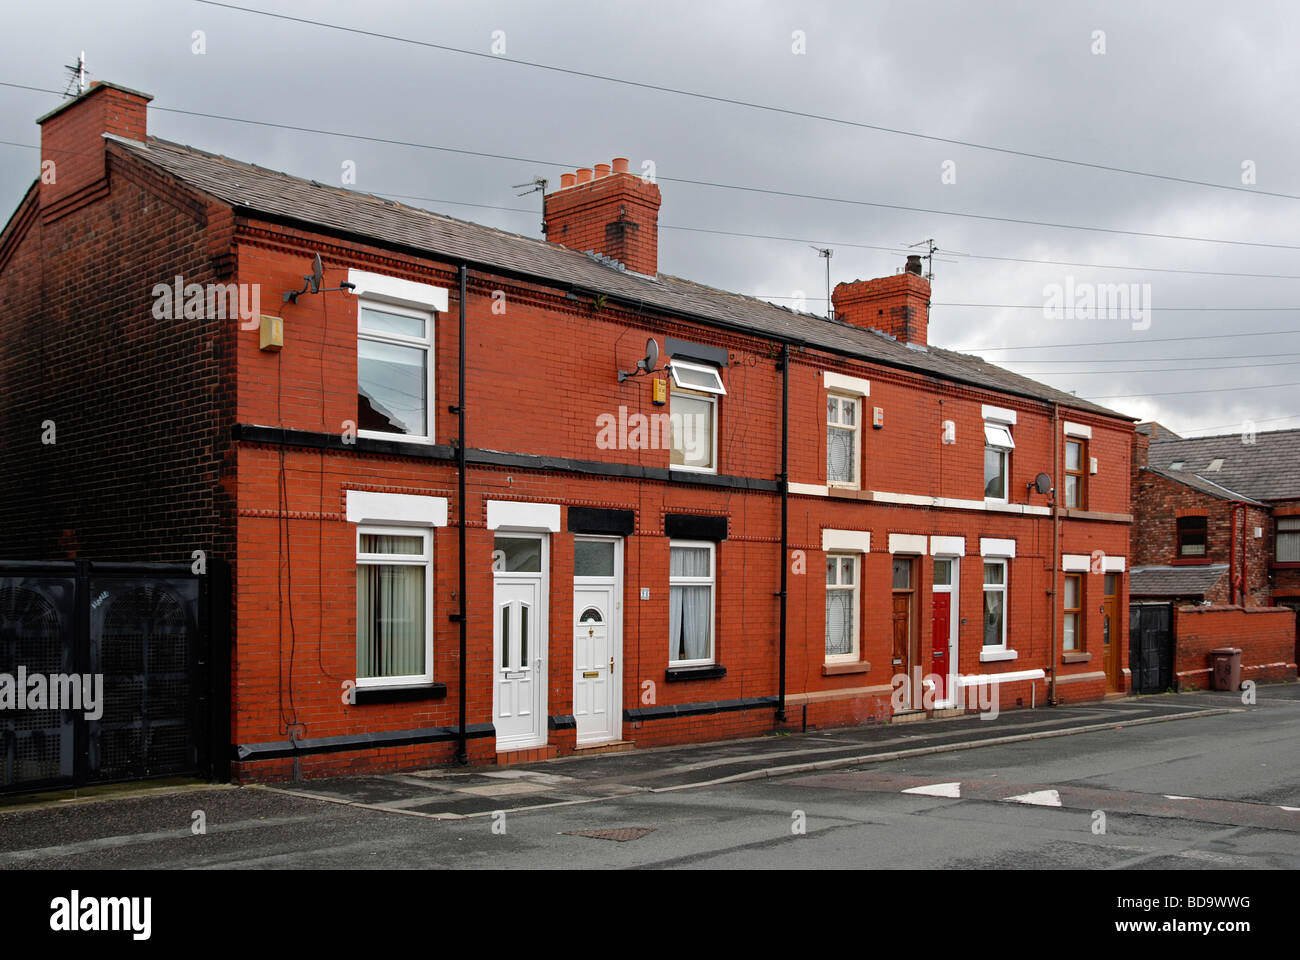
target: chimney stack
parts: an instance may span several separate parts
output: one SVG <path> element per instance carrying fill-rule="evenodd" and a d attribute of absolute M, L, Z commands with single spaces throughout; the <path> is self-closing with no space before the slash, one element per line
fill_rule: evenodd
<path fill-rule="evenodd" d="M 544 196 L 545 233 L 549 241 L 583 252 L 591 251 L 619 261 L 630 271 L 651 276 L 657 275 L 657 219 L 662 197 L 657 185 L 629 172 L 627 158 L 614 158 L 611 164 L 602 163 L 561 175 L 560 188 Z"/>
<path fill-rule="evenodd" d="M 152 96 L 110 83 L 97 81 L 84 93 L 46 114 L 37 121 L 41 128 L 41 161 L 40 204 L 46 220 L 74 208 L 83 200 L 94 199 L 104 187 L 107 176 L 104 134 L 113 134 L 140 142 L 146 139 L 147 105 Z"/>
<path fill-rule="evenodd" d="M 931 284 L 922 274 L 921 256 L 909 254 L 904 272 L 888 277 L 837 284 L 832 295 L 835 318 L 859 327 L 877 330 L 894 337 L 901 342 L 926 346 L 928 331 L 928 313 L 931 295 Z"/>

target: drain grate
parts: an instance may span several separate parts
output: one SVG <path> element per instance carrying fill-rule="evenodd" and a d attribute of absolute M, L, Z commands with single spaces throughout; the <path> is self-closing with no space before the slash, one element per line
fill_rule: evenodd
<path fill-rule="evenodd" d="M 619 842 L 626 842 L 637 839 L 653 832 L 654 828 L 638 827 L 625 827 L 612 829 L 594 830 L 566 831 L 563 835 L 579 836 L 597 839 L 609 840 Z"/>

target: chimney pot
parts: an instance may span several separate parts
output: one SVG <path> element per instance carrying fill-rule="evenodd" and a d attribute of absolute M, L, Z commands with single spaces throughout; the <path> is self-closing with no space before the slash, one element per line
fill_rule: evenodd
<path fill-rule="evenodd" d="M 906 272 L 914 274 L 919 276 L 923 274 L 920 255 L 907 255 Z"/>
<path fill-rule="evenodd" d="M 610 165 L 602 163 L 600 164 L 596 164 L 594 168 L 596 179 L 601 179 L 610 175 Z"/>
<path fill-rule="evenodd" d="M 575 186 L 576 177 L 574 173 L 563 173 L 561 176 L 561 190 Z"/>
<path fill-rule="evenodd" d="M 612 173 L 628 173 L 628 159 L 615 157 L 612 162 Z"/>
<path fill-rule="evenodd" d="M 579 168 L 576 172 L 577 180 L 577 184 L 584 184 L 591 181 L 593 171 L 589 168 Z"/>

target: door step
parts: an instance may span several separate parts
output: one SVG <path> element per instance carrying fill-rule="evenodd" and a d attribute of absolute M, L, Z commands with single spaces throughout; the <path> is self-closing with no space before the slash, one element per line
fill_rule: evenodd
<path fill-rule="evenodd" d="M 890 720 L 891 723 L 905 723 L 921 721 L 927 719 L 927 712 L 921 708 L 916 710 L 905 710 L 893 714 Z"/>
<path fill-rule="evenodd" d="M 500 752 L 496 753 L 496 765 L 503 766 L 554 759 L 558 754 L 558 747 L 550 744 L 537 747 L 520 749 Z"/>
<path fill-rule="evenodd" d="M 576 745 L 574 753 L 588 755 L 625 752 L 634 749 L 635 745 L 634 741 L 604 741 L 596 743 Z"/>

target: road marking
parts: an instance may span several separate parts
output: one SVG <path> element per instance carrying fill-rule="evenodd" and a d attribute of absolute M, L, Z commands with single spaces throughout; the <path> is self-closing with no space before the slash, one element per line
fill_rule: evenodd
<path fill-rule="evenodd" d="M 1195 800 L 1199 798 L 1187 796 L 1173 795 L 1163 795 L 1165 799 L 1174 800 Z"/>
<path fill-rule="evenodd" d="M 1059 791 L 1053 789 L 1047 789 L 1028 793 L 1003 799 L 1003 802 L 1014 802 L 1031 805 L 1057 807 L 1062 807 Z"/>
<path fill-rule="evenodd" d="M 951 782 L 949 783 L 941 783 L 908 788 L 901 791 L 902 793 L 949 798 L 961 798 L 961 782 Z"/>

